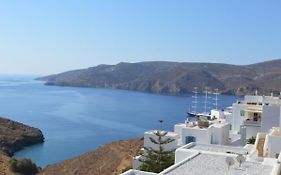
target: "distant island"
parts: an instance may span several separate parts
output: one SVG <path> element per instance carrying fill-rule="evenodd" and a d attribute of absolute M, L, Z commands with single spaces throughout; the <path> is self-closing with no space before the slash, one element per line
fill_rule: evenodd
<path fill-rule="evenodd" d="M 279 94 L 281 87 L 281 59 L 247 65 L 236 65 L 216 63 L 192 63 L 184 62 L 180 63 L 176 62 L 169 62 L 159 61 L 132 63 L 126 63 L 122 62 L 115 65 L 101 65 L 85 69 L 75 70 L 53 75 L 37 78 L 37 80 L 46 81 L 46 85 L 83 87 L 106 88 L 130 90 L 166 94 L 184 94 L 192 92 L 193 88 L 198 87 L 200 91 L 207 87 L 213 89 L 218 88 L 222 94 L 241 95 L 254 93 L 257 89 L 262 94 L 268 94 L 272 92 Z"/>

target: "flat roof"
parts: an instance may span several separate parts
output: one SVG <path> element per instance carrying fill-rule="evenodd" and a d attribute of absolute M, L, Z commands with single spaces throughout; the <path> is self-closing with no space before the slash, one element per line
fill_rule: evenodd
<path fill-rule="evenodd" d="M 264 165 L 260 163 L 254 162 L 250 162 L 246 161 L 239 167 L 238 163 L 236 160 L 234 165 L 232 165 L 228 170 L 228 167 L 225 161 L 225 160 L 227 156 L 225 155 L 217 155 L 213 154 L 201 153 L 194 157 L 179 165 L 180 166 L 175 166 L 174 168 L 169 171 L 164 173 L 166 175 L 183 175 L 187 174 L 198 175 L 223 175 L 227 174 L 236 175 L 268 175 L 272 172 L 273 168 L 273 166 L 268 165 Z"/>
<path fill-rule="evenodd" d="M 199 127 L 197 123 L 194 121 L 188 121 L 190 122 L 194 122 L 194 125 L 190 124 L 190 126 L 189 126 L 184 123 L 180 123 L 174 125 L 176 126 L 182 126 L 180 127 L 195 129 L 206 130 L 212 127 L 220 128 L 225 126 L 230 124 L 222 120 L 207 120 L 210 122 L 208 127 Z"/>
<path fill-rule="evenodd" d="M 195 144 L 190 147 L 185 149 L 188 149 L 200 151 L 202 151 L 217 152 L 222 153 L 229 153 L 244 154 L 244 155 L 248 153 L 248 150 L 242 147 L 225 146 L 219 145 L 215 145 Z"/>

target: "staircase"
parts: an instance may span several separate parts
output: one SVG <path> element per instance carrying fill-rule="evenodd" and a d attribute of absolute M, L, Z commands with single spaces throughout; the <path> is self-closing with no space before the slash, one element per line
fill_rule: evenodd
<path fill-rule="evenodd" d="M 258 151 L 258 155 L 259 157 L 263 157 L 263 151 L 265 140 L 265 138 L 259 138 L 258 141 L 256 148 Z"/>

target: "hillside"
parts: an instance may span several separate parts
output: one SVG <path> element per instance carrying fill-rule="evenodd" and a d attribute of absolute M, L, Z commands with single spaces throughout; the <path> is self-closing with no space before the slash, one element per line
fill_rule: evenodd
<path fill-rule="evenodd" d="M 96 150 L 68 160 L 62 162 L 54 165 L 51 165 L 38 174 L 43 175 L 102 175 L 115 175 L 119 174 L 124 169 L 131 166 L 132 162 L 132 156 L 135 156 L 143 145 L 143 139 L 131 139 L 133 140 L 120 141 L 114 142 L 103 146 Z"/>
<path fill-rule="evenodd" d="M 9 168 L 9 162 L 11 158 L 7 156 L 2 156 L 4 155 L 0 156 L 0 175 L 15 175 L 15 173 L 11 172 Z"/>
<path fill-rule="evenodd" d="M 150 62 L 128 63 L 120 63 L 116 65 L 101 65 L 85 69 L 71 71 L 49 76 L 38 78 L 38 80 L 46 81 L 46 85 L 68 86 L 89 87 L 106 88 L 121 89 L 141 91 L 156 93 L 179 94 L 187 93 L 192 91 L 195 86 L 202 90 L 206 87 L 210 87 L 212 89 L 218 88 L 222 93 L 229 94 L 242 95 L 252 93 L 257 89 L 261 93 L 265 94 L 273 91 L 276 93 L 281 90 L 281 59 L 248 65 L 235 65 L 215 63 L 189 63 L 185 62 L 181 63 L 173 62 Z"/>
<path fill-rule="evenodd" d="M 0 155 L 3 154 L 9 156 L 11 156 L 17 151 L 24 148 L 24 147 L 38 143 L 44 142 L 44 138 L 42 133 L 39 129 L 31 127 L 28 126 L 8 119 L 2 118 L 0 116 Z"/>

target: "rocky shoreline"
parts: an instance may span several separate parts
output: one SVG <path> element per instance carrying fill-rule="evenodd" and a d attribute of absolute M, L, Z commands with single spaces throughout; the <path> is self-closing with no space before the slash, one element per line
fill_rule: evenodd
<path fill-rule="evenodd" d="M 12 120 L 0 117 L 0 152 L 2 155 L 13 156 L 15 152 L 19 151 L 25 147 L 44 142 L 44 137 L 41 130 L 33 127 L 31 127 L 21 123 L 13 121 Z"/>
<path fill-rule="evenodd" d="M 98 149 L 73 158 L 68 160 L 63 161 L 53 165 L 48 166 L 39 172 L 40 175 L 90 175 L 94 174 L 99 175 L 116 175 L 121 173 L 125 169 L 132 166 L 132 157 L 138 154 L 138 153 L 143 146 L 143 138 L 135 138 L 137 139 L 126 140 L 122 140 L 110 143 L 102 146 Z M 28 126 L 24 124 L 0 117 L 0 173 L 8 175 L 15 175 L 16 173 L 11 171 L 9 167 L 9 162 L 16 151 L 23 149 L 25 147 L 44 142 L 44 137 L 41 130 L 33 127 Z"/>

